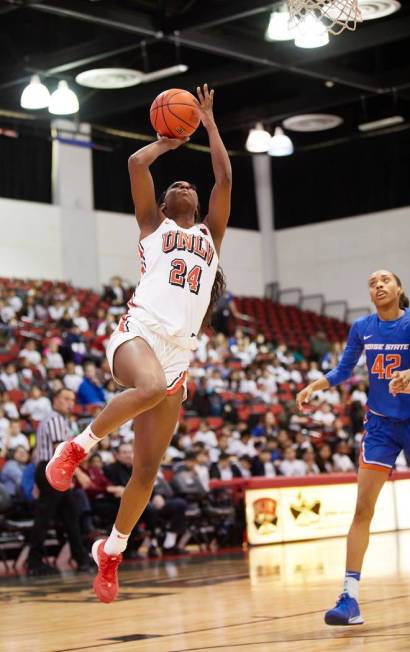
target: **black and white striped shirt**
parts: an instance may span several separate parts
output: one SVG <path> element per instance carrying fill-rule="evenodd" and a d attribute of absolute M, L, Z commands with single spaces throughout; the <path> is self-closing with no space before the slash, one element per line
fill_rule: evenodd
<path fill-rule="evenodd" d="M 70 439 L 72 435 L 70 428 L 69 421 L 54 409 L 50 414 L 41 421 L 37 430 L 36 442 L 35 459 L 37 463 L 41 461 L 49 461 L 53 455 L 56 444 Z"/>

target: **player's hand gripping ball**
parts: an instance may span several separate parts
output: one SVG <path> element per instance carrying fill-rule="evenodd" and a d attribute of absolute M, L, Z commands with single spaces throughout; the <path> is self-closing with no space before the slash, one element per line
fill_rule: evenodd
<path fill-rule="evenodd" d="M 161 136 L 172 138 L 184 138 L 188 137 L 195 132 L 199 125 L 201 119 L 199 109 L 200 105 L 198 101 L 190 92 L 180 89 L 169 89 L 158 95 L 152 104 L 150 110 L 150 117 L 151 123 L 155 131 Z"/>

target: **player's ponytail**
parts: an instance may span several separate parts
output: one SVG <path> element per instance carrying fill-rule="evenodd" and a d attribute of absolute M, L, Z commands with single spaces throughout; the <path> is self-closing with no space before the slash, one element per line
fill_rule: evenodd
<path fill-rule="evenodd" d="M 399 303 L 399 307 L 400 309 L 404 309 L 409 308 L 410 304 L 409 298 L 408 298 L 403 289 L 403 291 L 400 296 Z M 394 277 L 398 286 L 401 288 L 403 287 L 400 278 L 395 274 L 393 274 Z"/>
<path fill-rule="evenodd" d="M 222 268 L 218 266 L 213 286 L 212 287 L 210 301 L 209 305 L 203 320 L 201 328 L 203 328 L 211 325 L 212 319 L 213 314 L 218 303 L 220 299 L 226 291 L 226 279 Z"/>

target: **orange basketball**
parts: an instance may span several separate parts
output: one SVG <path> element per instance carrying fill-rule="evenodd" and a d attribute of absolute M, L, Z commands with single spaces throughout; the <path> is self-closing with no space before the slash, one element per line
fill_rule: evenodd
<path fill-rule="evenodd" d="M 169 89 L 158 95 L 152 104 L 150 110 L 150 118 L 152 126 L 158 134 L 171 138 L 183 138 L 189 136 L 195 132 L 199 125 L 200 121 L 200 116 L 198 110 L 199 102 L 191 93 L 182 89 Z"/>

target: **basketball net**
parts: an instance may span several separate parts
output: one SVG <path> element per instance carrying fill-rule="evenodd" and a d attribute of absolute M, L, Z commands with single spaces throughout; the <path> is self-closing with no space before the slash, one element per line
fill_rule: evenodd
<path fill-rule="evenodd" d="M 362 21 L 362 18 L 358 3 L 359 0 L 288 0 L 290 19 L 290 24 L 293 26 L 303 25 L 303 21 L 310 16 L 321 21 L 326 30 L 333 35 L 338 35 L 346 29 L 352 31 L 356 30 L 356 24 Z"/>

